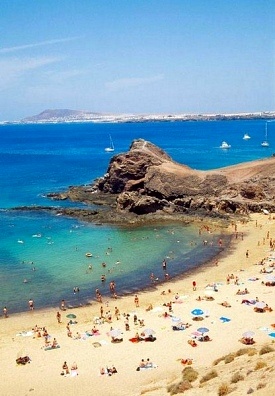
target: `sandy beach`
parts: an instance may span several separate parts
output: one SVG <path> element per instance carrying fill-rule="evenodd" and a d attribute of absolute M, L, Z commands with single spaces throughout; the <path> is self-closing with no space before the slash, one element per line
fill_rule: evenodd
<path fill-rule="evenodd" d="M 194 273 L 177 280 L 158 285 L 155 289 L 137 294 L 140 303 L 136 304 L 134 295 L 116 299 L 103 300 L 102 304 L 95 302 L 90 306 L 61 312 L 61 323 L 58 323 L 56 315 L 59 308 L 39 311 L 32 311 L 0 318 L 0 342 L 2 379 L 1 392 L 2 396 L 25 395 L 101 395 L 110 396 L 163 395 L 167 394 L 167 385 L 181 376 L 184 365 L 181 360 L 190 360 L 193 368 L 201 372 L 211 368 L 214 360 L 244 346 L 240 341 L 244 332 L 252 331 L 256 349 L 266 345 L 274 346 L 275 337 L 270 336 L 275 319 L 274 310 L 261 313 L 255 312 L 255 301 L 262 302 L 275 309 L 275 287 L 265 285 L 268 276 L 275 276 L 275 254 L 270 247 L 270 240 L 275 240 L 275 216 L 262 214 L 253 214 L 248 222 L 232 224 L 229 229 L 233 236 L 231 246 L 225 254 Z M 48 340 L 51 345 L 56 338 L 59 348 L 46 350 L 44 337 L 37 337 L 37 332 L 32 331 L 35 327 L 46 328 L 50 336 Z M 223 379 L 219 378 L 211 388 L 199 388 L 187 390 L 186 395 L 217 394 L 218 383 Z M 152 342 L 143 341 L 135 342 L 128 341 L 138 333 L 140 337 L 145 329 L 153 329 L 156 340 Z M 253 382 L 252 375 L 231 394 L 245 395 Z M 113 343 L 109 334 L 110 329 L 121 329 L 123 341 L 119 343 Z M 211 341 L 200 343 L 198 331 L 202 327 L 209 329 L 204 333 L 210 336 Z M 100 374 L 100 368 L 116 366 L 117 371 L 114 375 Z M 142 359 L 153 362 L 153 368 L 136 370 Z M 71 338 L 67 334 L 68 314 L 76 314 L 75 324 L 70 324 Z M 29 355 L 31 362 L 24 365 L 16 365 L 16 358 Z M 111 321 L 98 320 L 101 305 L 106 318 L 111 314 Z M 195 309 L 202 310 L 201 320 L 194 320 L 195 316 L 190 312 Z M 183 330 L 172 330 L 180 322 L 191 325 Z M 63 364 L 66 360 L 69 370 L 69 375 L 61 375 Z M 255 394 L 272 394 L 268 384 L 264 392 Z M 130 330 L 126 331 L 125 323 L 128 314 Z M 195 339 L 197 347 L 192 347 L 188 341 Z M 90 335 L 94 326 L 99 331 L 94 335 Z M 70 370 L 75 361 L 77 365 L 77 370 Z M 165 304 L 172 302 L 171 311 Z M 120 314 L 116 319 L 115 306 Z M 265 264 L 259 264 L 265 258 Z M 230 306 L 223 306 L 224 301 Z"/>

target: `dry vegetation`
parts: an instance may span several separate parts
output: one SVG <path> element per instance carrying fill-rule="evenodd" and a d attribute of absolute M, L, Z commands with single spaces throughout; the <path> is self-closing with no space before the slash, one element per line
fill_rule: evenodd
<path fill-rule="evenodd" d="M 231 394 L 246 394 L 255 393 L 261 395 L 273 394 L 269 387 L 273 385 L 273 380 L 275 368 L 274 365 L 275 351 L 271 343 L 263 346 L 259 349 L 252 347 L 242 348 L 236 351 L 221 357 L 213 362 L 215 369 L 195 368 L 191 366 L 185 367 L 182 371 L 182 377 L 167 386 L 167 391 L 169 395 L 184 394 L 194 396 L 206 394 L 211 394 L 221 396 Z"/>

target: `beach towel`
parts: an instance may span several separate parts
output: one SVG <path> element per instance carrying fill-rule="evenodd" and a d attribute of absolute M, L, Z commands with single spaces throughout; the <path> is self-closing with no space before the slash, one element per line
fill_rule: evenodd
<path fill-rule="evenodd" d="M 194 338 L 202 336 L 201 335 L 201 333 L 197 331 L 195 331 L 191 333 L 191 337 Z"/>
<path fill-rule="evenodd" d="M 57 347 L 47 346 L 49 347 L 44 347 L 45 352 L 46 351 L 50 350 L 54 350 L 60 348 L 60 345 L 55 346 Z"/>
<path fill-rule="evenodd" d="M 155 364 L 151 364 L 153 365 L 143 367 L 139 367 L 139 370 L 136 371 L 141 371 L 153 369 L 159 367 Z"/>
<path fill-rule="evenodd" d="M 231 319 L 224 317 L 220 317 L 220 321 L 223 323 L 227 323 L 227 322 L 231 321 Z"/>
<path fill-rule="evenodd" d="M 185 328 L 182 324 L 182 326 L 173 325 L 172 328 L 173 331 L 180 331 L 185 330 Z"/>
<path fill-rule="evenodd" d="M 100 335 L 100 332 L 94 332 L 96 333 L 89 331 L 87 331 L 85 332 L 86 336 L 92 337 L 90 336 L 96 336 Z"/>
<path fill-rule="evenodd" d="M 29 336 L 33 336 L 34 334 L 34 332 L 32 331 L 24 331 L 17 333 L 16 336 L 22 336 L 26 337 Z"/>
<path fill-rule="evenodd" d="M 143 339 L 138 339 L 134 337 L 132 338 L 130 338 L 129 341 L 133 343 L 137 343 L 141 341 L 143 341 Z"/>
<path fill-rule="evenodd" d="M 273 330 L 271 328 L 267 327 L 260 327 L 259 330 L 266 332 L 270 332 Z"/>

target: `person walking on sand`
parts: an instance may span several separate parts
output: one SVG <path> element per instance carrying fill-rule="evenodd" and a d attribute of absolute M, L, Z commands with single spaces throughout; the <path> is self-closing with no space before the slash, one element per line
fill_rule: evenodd
<path fill-rule="evenodd" d="M 56 315 L 56 316 L 58 323 L 61 323 L 61 315 L 59 311 L 58 311 Z"/>
<path fill-rule="evenodd" d="M 138 307 L 139 307 L 139 299 L 137 295 L 135 295 L 134 302 L 135 302 L 135 306 Z"/>

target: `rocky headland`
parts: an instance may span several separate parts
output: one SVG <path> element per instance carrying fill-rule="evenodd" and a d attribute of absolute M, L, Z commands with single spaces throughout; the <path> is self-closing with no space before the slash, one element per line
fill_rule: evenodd
<path fill-rule="evenodd" d="M 191 216 L 200 217 L 209 217 L 219 219 L 227 219 L 232 215 L 246 216 L 250 213 L 266 211 L 275 212 L 275 157 L 240 164 L 223 168 L 207 171 L 196 170 L 173 161 L 162 149 L 147 141 L 139 139 L 133 141 L 128 152 L 119 154 L 112 157 L 105 175 L 89 185 L 69 187 L 67 191 L 48 194 L 49 198 L 56 200 L 69 200 L 75 202 L 82 202 L 88 205 L 96 205 L 96 210 L 67 208 L 57 209 L 65 215 L 82 218 L 88 221 L 118 223 L 158 220 L 187 218 Z"/>

